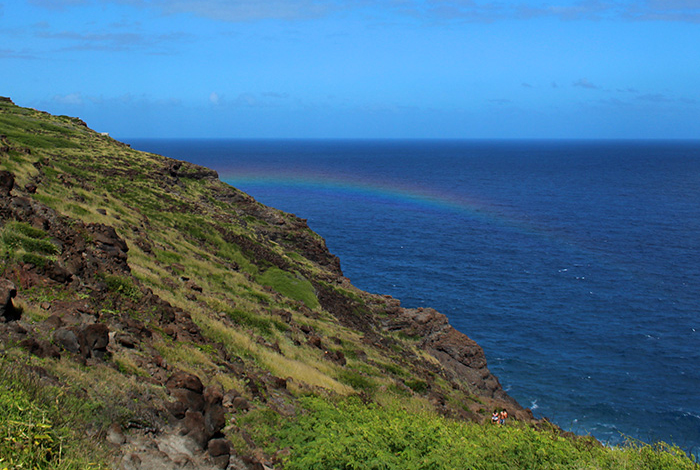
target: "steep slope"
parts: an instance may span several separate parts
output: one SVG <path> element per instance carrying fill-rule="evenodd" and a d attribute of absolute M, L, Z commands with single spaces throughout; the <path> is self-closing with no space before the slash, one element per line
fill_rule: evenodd
<path fill-rule="evenodd" d="M 136 150 L 89 129 L 81 120 L 20 107 L 5 98 L 0 99 L 0 336 L 0 404 L 4 415 L 28 413 L 24 402 L 35 403 L 29 422 L 42 415 L 41 428 L 26 425 L 2 442 L 16 443 L 0 449 L 0 465 L 46 468 L 258 468 L 281 465 L 291 454 L 281 438 L 269 435 L 270 416 L 293 423 L 312 412 L 311 398 L 330 405 L 350 396 L 413 416 L 429 415 L 474 422 L 487 422 L 494 408 L 506 408 L 517 422 L 543 425 L 505 393 L 487 367 L 482 349 L 433 309 L 403 309 L 398 300 L 357 290 L 342 274 L 339 260 L 328 251 L 322 238 L 310 230 L 304 220 L 260 204 L 247 195 L 219 181 L 216 171 Z"/>
<path fill-rule="evenodd" d="M 188 403 L 168 386 L 173 374 L 189 374 L 221 395 L 245 397 L 246 404 L 293 410 L 296 396 L 307 392 L 342 395 L 361 394 L 368 400 L 408 396 L 449 416 L 482 421 L 492 408 L 506 406 L 521 420 L 531 416 L 504 393 L 497 379 L 488 371 L 482 348 L 450 326 L 444 316 L 432 310 L 403 310 L 397 300 L 356 290 L 342 274 L 339 260 L 328 251 L 323 240 L 309 229 L 304 220 L 260 204 L 247 195 L 219 181 L 216 172 L 188 163 L 138 151 L 89 129 L 81 120 L 18 107 L 7 99 L 0 102 L 0 210 L 4 264 L 2 271 L 6 321 L 1 330 L 3 348 L 31 352 L 57 383 L 79 382 L 89 395 L 102 393 L 96 374 L 119 375 L 120 387 L 113 398 L 137 397 L 136 415 L 148 417 L 148 428 L 162 428 L 175 417 L 186 419 Z M 212 438 L 221 437 L 222 426 L 216 425 L 195 439 L 203 449 Z M 81 378 L 64 368 L 80 370 Z"/>

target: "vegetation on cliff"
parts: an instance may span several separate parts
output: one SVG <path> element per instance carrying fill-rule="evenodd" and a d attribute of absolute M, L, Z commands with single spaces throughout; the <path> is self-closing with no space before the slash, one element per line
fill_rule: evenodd
<path fill-rule="evenodd" d="M 0 410 L 3 417 L 0 468 L 229 468 L 458 468 L 625 468 L 691 468 L 691 461 L 676 449 L 641 447 L 605 449 L 592 439 L 572 436 L 535 419 L 503 391 L 497 379 L 489 372 L 481 347 L 451 327 L 444 316 L 430 309 L 403 309 L 397 300 L 360 291 L 343 277 L 339 261 L 302 219 L 259 204 L 249 196 L 219 181 L 216 171 L 136 150 L 89 129 L 81 120 L 18 107 L 5 98 L 0 101 L 0 354 Z M 487 422 L 493 408 L 508 408 L 511 418 L 507 427 L 493 426 Z"/>

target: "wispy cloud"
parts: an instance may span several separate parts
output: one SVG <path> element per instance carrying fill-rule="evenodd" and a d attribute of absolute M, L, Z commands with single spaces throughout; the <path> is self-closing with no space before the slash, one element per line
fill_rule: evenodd
<path fill-rule="evenodd" d="M 672 99 L 665 95 L 660 93 L 654 93 L 652 94 L 647 94 L 641 95 L 637 97 L 638 100 L 643 101 L 658 103 L 668 103 L 676 100 Z"/>
<path fill-rule="evenodd" d="M 178 32 L 156 35 L 145 34 L 136 32 L 104 33 L 81 33 L 73 31 L 63 31 L 59 32 L 39 31 L 36 36 L 43 39 L 63 41 L 66 45 L 61 50 L 107 51 L 115 52 L 149 48 L 153 49 L 157 46 L 164 45 L 169 46 L 176 42 L 181 42 L 188 38 L 188 34 Z M 154 52 L 166 53 L 166 49 L 160 49 Z"/>
<path fill-rule="evenodd" d="M 84 101 L 81 93 L 70 93 L 72 94 L 60 95 L 56 95 L 53 97 L 53 101 L 59 104 L 66 105 L 74 106 L 78 106 L 83 105 Z"/>
<path fill-rule="evenodd" d="M 85 4 L 90 3 L 90 0 L 28 0 L 28 3 L 45 8 L 55 10 L 62 10 L 71 7 Z"/>
<path fill-rule="evenodd" d="M 290 98 L 287 93 L 271 92 L 256 93 L 248 92 L 239 93 L 235 98 L 229 99 L 223 94 L 216 92 L 212 92 L 209 96 L 209 103 L 215 106 L 228 107 L 266 108 L 278 106 L 282 103 L 278 100 Z"/>
<path fill-rule="evenodd" d="M 274 98 L 283 99 L 289 98 L 289 94 L 288 93 L 270 92 L 263 92 L 261 95 L 264 97 Z"/>
<path fill-rule="evenodd" d="M 600 89 L 600 87 L 592 83 L 587 79 L 585 78 L 581 78 L 573 83 L 573 86 L 588 89 Z"/>
<path fill-rule="evenodd" d="M 600 104 L 617 108 L 628 108 L 632 105 L 628 102 L 620 100 L 616 98 L 609 98 L 607 99 L 603 99 L 598 101 Z"/>
<path fill-rule="evenodd" d="M 340 10 L 349 9 L 345 2 L 329 0 L 196 0 L 156 0 L 151 2 L 137 2 L 145 6 L 155 7 L 167 14 L 187 13 L 202 17 L 234 22 L 268 19 L 296 20 L 323 17 Z"/>
<path fill-rule="evenodd" d="M 700 2 L 696 0 L 591 0 L 543 2 L 474 0 L 237 0 L 28 0 L 33 4 L 49 9 L 59 10 L 90 3 L 112 3 L 156 10 L 162 14 L 188 14 L 222 21 L 235 22 L 271 19 L 294 20 L 307 20 L 349 11 L 369 12 L 380 15 L 384 12 L 399 14 L 428 21 L 494 22 L 509 19 L 525 20 L 548 17 L 568 21 L 587 21 L 618 20 L 635 21 L 700 22 Z"/>
<path fill-rule="evenodd" d="M 136 95 L 130 93 L 126 93 L 118 96 L 86 95 L 80 92 L 74 92 L 72 93 L 54 95 L 50 100 L 50 104 L 57 104 L 78 107 L 93 105 L 102 106 L 108 106 L 149 107 L 153 106 L 160 107 L 173 107 L 182 106 L 182 101 L 177 98 L 160 98 L 156 99 L 146 94 Z M 43 101 L 41 105 L 47 105 Z"/>
<path fill-rule="evenodd" d="M 0 59 L 15 59 L 34 60 L 38 58 L 38 57 L 28 50 L 24 50 L 20 51 L 12 49 L 0 49 Z"/>
<path fill-rule="evenodd" d="M 566 21 L 598 21 L 608 19 L 634 21 L 655 21 L 700 22 L 700 2 L 693 0 L 583 0 L 572 3 L 544 3 L 516 2 L 512 3 L 498 2 L 482 2 L 466 0 L 407 0 L 401 2 L 401 8 L 415 16 L 417 13 L 447 19 L 457 20 L 494 21 L 505 19 L 527 19 L 551 17 Z"/>

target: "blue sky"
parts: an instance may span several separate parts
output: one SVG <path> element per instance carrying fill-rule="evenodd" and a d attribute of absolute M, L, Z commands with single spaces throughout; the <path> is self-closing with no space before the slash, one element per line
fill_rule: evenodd
<path fill-rule="evenodd" d="M 0 0 L 0 95 L 10 96 L 19 105 L 83 118 L 91 127 L 118 137 L 357 138 L 700 138 L 700 0 L 553 0 L 547 1 L 405 0 Z"/>

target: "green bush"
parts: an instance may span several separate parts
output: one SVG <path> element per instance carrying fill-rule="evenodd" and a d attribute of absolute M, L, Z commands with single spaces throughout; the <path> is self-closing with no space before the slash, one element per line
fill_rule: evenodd
<path fill-rule="evenodd" d="M 429 386 L 428 385 L 425 381 L 419 380 L 415 379 L 417 380 L 408 380 L 404 383 L 415 392 L 419 394 L 423 393 L 428 390 Z"/>
<path fill-rule="evenodd" d="M 256 422 L 253 416 L 247 426 L 256 439 L 269 445 L 269 452 L 282 448 L 288 448 L 292 450 L 284 463 L 284 468 L 290 470 L 337 469 L 341 470 L 380 469 L 422 470 L 435 469 L 510 470 L 522 469 L 537 470 L 558 470 L 575 469 L 616 470 L 621 468 L 659 470 L 692 470 L 695 464 L 678 448 L 662 444 L 654 446 L 638 444 L 615 448 L 607 448 L 597 445 L 583 445 L 578 441 L 560 436 L 555 430 L 539 431 L 516 422 L 505 426 L 483 425 L 452 420 L 430 413 L 419 413 L 404 411 L 399 404 L 381 407 L 375 404 L 365 405 L 355 397 L 336 404 L 317 397 L 307 397 L 301 400 L 306 411 L 296 418 L 279 419 Z"/>
<path fill-rule="evenodd" d="M 134 300 L 140 299 L 142 294 L 138 287 L 134 284 L 133 280 L 127 277 L 107 274 L 102 276 L 103 281 L 111 291 L 119 293 Z"/>

